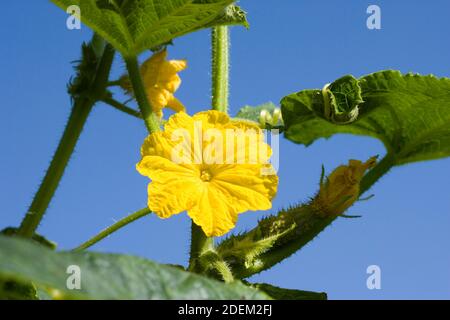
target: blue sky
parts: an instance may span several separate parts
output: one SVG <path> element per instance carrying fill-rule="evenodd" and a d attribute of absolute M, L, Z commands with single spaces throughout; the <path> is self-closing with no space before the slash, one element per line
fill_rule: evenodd
<path fill-rule="evenodd" d="M 450 44 L 448 40 L 450 3 L 446 0 L 422 1 L 353 1 L 243 0 L 239 3 L 248 11 L 251 29 L 232 28 L 231 103 L 233 114 L 246 104 L 255 105 L 269 101 L 277 102 L 287 94 L 307 88 L 317 88 L 345 74 L 361 75 L 385 69 L 394 69 L 450 77 Z M 340 219 L 302 250 L 282 263 L 252 279 L 284 287 L 328 292 L 330 299 L 450 299 L 450 200 L 449 196 L 450 158 L 395 168 L 372 189 L 374 199 L 356 204 L 348 213 L 362 215 L 362 219 Z M 90 39 L 91 34 L 88 28 L 70 31 L 65 28 L 66 15 L 47 1 L 10 1 L 2 6 L 0 91 L 2 104 L 0 111 L 0 204 L 0 228 L 19 224 L 41 180 L 59 139 L 70 111 L 70 102 L 65 85 L 73 73 L 70 62 L 79 58 L 81 41 Z M 38 232 L 59 243 L 59 249 L 71 249 L 116 220 L 146 205 L 146 179 L 135 171 L 135 164 L 139 159 L 139 149 L 146 132 L 141 122 L 100 104 L 95 107 L 60 186 Z M 364 160 L 373 155 L 385 153 L 381 143 L 369 138 L 340 135 L 328 140 L 321 140 L 308 148 L 282 140 L 280 154 L 280 186 L 273 210 L 308 199 L 316 191 L 322 163 L 329 171 L 352 158 Z M 168 220 L 149 216 L 121 230 L 94 247 L 96 251 L 125 253 L 146 257 L 159 262 L 185 264 L 188 258 L 190 221 L 184 213 Z M 191 113 L 210 108 L 210 47 L 208 30 L 177 39 L 170 49 L 170 58 L 188 58 L 190 68 L 182 73 L 183 83 L 177 95 Z M 375 31 L 366 29 L 366 9 L 371 4 L 380 5 L 382 12 L 382 30 Z M 373 264 L 380 265 L 382 273 L 382 290 L 366 289 L 366 268 Z M 264 213 L 241 214 L 236 231 L 251 228 Z M 116 78 L 124 72 L 124 63 L 116 58 L 112 78 Z"/>

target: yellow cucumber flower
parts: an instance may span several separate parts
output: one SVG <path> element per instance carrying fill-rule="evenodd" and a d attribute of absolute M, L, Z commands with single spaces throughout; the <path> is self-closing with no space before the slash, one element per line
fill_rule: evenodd
<path fill-rule="evenodd" d="M 348 165 L 342 165 L 337 168 L 329 175 L 324 183 L 321 181 L 320 191 L 313 201 L 313 205 L 317 207 L 325 216 L 335 216 L 343 214 L 360 196 L 360 183 L 366 171 L 372 168 L 376 163 L 377 157 L 372 157 L 364 163 L 358 160 L 349 160 Z"/>
<path fill-rule="evenodd" d="M 167 107 L 177 112 L 185 111 L 185 107 L 183 105 L 178 99 L 174 97 L 174 94 L 181 84 L 181 79 L 177 73 L 187 68 L 187 62 L 184 60 L 166 60 L 168 51 L 164 50 L 155 54 L 143 63 L 140 69 L 141 74 L 149 101 L 153 109 L 153 112 L 161 119 L 163 115 L 162 110 Z M 133 93 L 130 82 L 127 76 L 121 78 L 121 87 L 129 93 Z"/>
<path fill-rule="evenodd" d="M 268 160 L 271 155 L 271 148 L 264 142 L 262 130 L 256 125 L 249 122 L 232 120 L 224 113 L 217 111 L 207 111 L 198 113 L 192 117 L 183 112 L 173 115 L 164 126 L 164 130 L 150 134 L 146 139 L 141 150 L 142 159 L 137 165 L 138 172 L 152 180 L 148 187 L 148 207 L 160 217 L 165 218 L 186 211 L 196 224 L 200 226 L 207 236 L 222 236 L 235 226 L 238 214 L 250 210 L 267 210 L 271 208 L 271 201 L 277 192 L 278 178 Z"/>

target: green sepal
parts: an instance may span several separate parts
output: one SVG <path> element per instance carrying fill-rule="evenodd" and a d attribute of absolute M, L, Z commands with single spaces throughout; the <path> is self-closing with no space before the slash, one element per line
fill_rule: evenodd
<path fill-rule="evenodd" d="M 286 236 L 295 229 L 296 225 L 294 221 L 290 221 L 287 225 L 283 226 L 279 225 L 279 229 L 275 230 L 274 227 L 270 233 L 258 229 L 254 232 L 238 235 L 233 235 L 224 240 L 217 249 L 218 254 L 224 259 L 230 261 L 241 261 L 247 269 L 248 268 L 258 263 L 258 258 L 273 247 L 280 239 Z M 259 224 L 260 227 L 264 225 L 263 219 Z"/>

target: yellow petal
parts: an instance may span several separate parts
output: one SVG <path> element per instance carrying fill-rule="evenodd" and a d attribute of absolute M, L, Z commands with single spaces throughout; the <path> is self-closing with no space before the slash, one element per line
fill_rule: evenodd
<path fill-rule="evenodd" d="M 148 186 L 148 206 L 150 210 L 162 218 L 167 218 L 172 215 L 180 213 L 189 209 L 196 205 L 197 200 L 200 196 L 201 191 L 201 187 L 198 181 L 191 179 L 183 179 L 179 179 L 159 182 L 160 181 L 152 181 Z"/>
<path fill-rule="evenodd" d="M 160 111 L 165 107 L 166 107 L 168 102 L 173 96 L 170 92 L 166 90 L 162 90 L 156 87 L 151 87 L 147 89 L 147 96 L 150 102 L 152 109 L 155 113 Z"/>
<path fill-rule="evenodd" d="M 168 76 L 167 75 L 167 79 L 159 79 L 158 86 L 159 87 L 169 91 L 169 92 L 174 93 L 180 86 L 182 81 L 178 74 L 172 74 Z"/>
<path fill-rule="evenodd" d="M 176 140 L 176 148 L 181 149 L 190 154 L 191 161 L 195 164 L 200 164 L 202 161 L 202 125 L 198 122 L 194 122 L 193 118 L 183 112 L 179 112 L 170 117 L 164 127 L 164 131 L 172 140 Z"/>
<path fill-rule="evenodd" d="M 210 185 L 203 189 L 203 191 L 199 199 L 197 204 L 188 210 L 188 215 L 193 219 L 194 223 L 200 226 L 205 234 L 209 237 L 214 237 L 223 235 L 233 228 L 235 226 L 237 219 L 237 211 L 231 206 L 229 204 L 224 196 L 213 187 Z"/>
<path fill-rule="evenodd" d="M 160 72 L 161 67 L 165 60 L 167 56 L 167 51 L 163 50 L 154 54 L 148 59 L 143 63 L 140 69 L 143 79 L 144 83 L 147 87 L 149 86 L 153 86 L 157 84 Z"/>
<path fill-rule="evenodd" d="M 191 117 L 187 114 L 183 112 L 175 114 L 174 115 L 170 117 L 164 126 L 164 132 L 166 132 L 169 136 L 175 131 L 181 129 L 192 130 L 194 126 L 193 118 Z"/>
<path fill-rule="evenodd" d="M 262 174 L 263 165 L 232 165 L 214 175 L 213 183 L 230 201 L 239 213 L 249 210 L 267 210 L 271 208 L 271 201 L 276 194 L 278 183 L 278 178 L 275 174 L 267 175 Z"/>
<path fill-rule="evenodd" d="M 169 160 L 158 156 L 146 156 L 137 164 L 137 170 L 143 175 L 148 177 L 153 180 L 148 187 L 148 205 L 151 210 L 159 216 L 163 218 L 167 218 L 173 214 L 177 214 L 190 208 L 196 203 L 201 191 L 202 183 L 199 178 L 199 173 L 195 167 L 175 164 Z"/>
<path fill-rule="evenodd" d="M 189 179 L 193 177 L 201 177 L 197 167 L 195 166 L 185 164 L 181 165 L 173 162 L 168 159 L 158 156 L 144 156 L 140 162 L 138 163 L 136 168 L 139 173 L 143 175 L 148 177 L 153 180 L 162 181 L 160 180 L 168 181 L 172 179 L 177 180 L 175 179 L 182 178 Z"/>
<path fill-rule="evenodd" d="M 187 61 L 185 60 L 170 60 L 168 62 L 173 70 L 175 71 L 173 72 L 179 72 L 185 70 L 187 67 Z"/>
<path fill-rule="evenodd" d="M 186 109 L 185 108 L 183 104 L 176 98 L 172 96 L 172 98 L 168 101 L 167 106 L 169 108 L 176 112 L 185 112 Z"/>
<path fill-rule="evenodd" d="M 207 130 L 212 128 L 221 129 L 230 123 L 230 119 L 228 115 L 226 113 L 213 110 L 208 111 L 200 112 L 199 112 L 192 117 L 193 121 L 198 121 L 202 123 L 202 127 L 203 131 Z"/>
<path fill-rule="evenodd" d="M 158 131 L 151 134 L 145 139 L 143 144 L 141 148 L 141 157 L 148 156 L 160 156 L 170 160 L 174 144 L 172 140 L 167 138 L 166 133 L 162 131 Z"/>

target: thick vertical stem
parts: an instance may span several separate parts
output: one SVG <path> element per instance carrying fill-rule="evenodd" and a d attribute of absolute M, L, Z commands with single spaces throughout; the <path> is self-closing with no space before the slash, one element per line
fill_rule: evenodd
<path fill-rule="evenodd" d="M 159 121 L 154 113 L 153 114 L 152 108 L 148 100 L 146 92 L 140 71 L 138 62 L 137 57 L 125 57 L 125 60 L 129 76 L 135 97 L 139 107 L 145 123 L 149 133 L 155 132 L 160 130 L 160 126 Z"/>
<path fill-rule="evenodd" d="M 77 101 L 74 105 L 62 138 L 57 149 L 46 174 L 19 229 L 18 234 L 24 237 L 32 237 L 40 222 L 55 192 L 64 173 L 66 167 L 74 150 L 77 141 L 81 133 L 85 123 L 92 109 L 92 104 L 86 100 L 81 101 Z"/>
<path fill-rule="evenodd" d="M 228 109 L 229 83 L 229 34 L 227 25 L 212 28 L 212 105 L 213 109 L 227 113 Z"/>
<path fill-rule="evenodd" d="M 191 244 L 190 253 L 189 270 L 193 271 L 195 269 L 195 265 L 196 261 L 200 255 L 210 249 L 214 248 L 214 238 L 207 237 L 201 228 L 192 221 L 191 230 Z"/>
<path fill-rule="evenodd" d="M 40 223 L 58 186 L 66 168 L 89 115 L 96 101 L 95 99 L 91 99 L 82 97 L 75 100 L 71 113 L 63 135 L 46 174 L 18 231 L 18 235 L 25 237 L 32 237 Z M 91 96 L 101 96 L 105 90 L 109 75 L 115 51 L 111 46 L 107 45 L 104 50 L 103 55 L 98 65 L 97 74 L 90 92 Z"/>
<path fill-rule="evenodd" d="M 212 45 L 212 109 L 228 113 L 229 68 L 229 40 L 228 27 L 224 26 L 212 28 L 212 35 L 211 39 Z M 198 257 L 204 252 L 211 248 L 212 250 L 214 247 L 214 239 L 207 237 L 199 226 L 192 222 L 191 233 L 191 246 L 189 266 L 190 271 L 195 269 L 195 263 Z"/>

